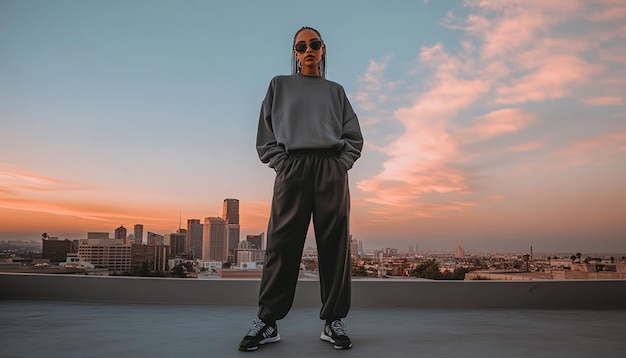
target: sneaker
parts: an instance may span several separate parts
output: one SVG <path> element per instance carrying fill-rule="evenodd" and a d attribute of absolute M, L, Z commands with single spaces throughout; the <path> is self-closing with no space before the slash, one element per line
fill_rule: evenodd
<path fill-rule="evenodd" d="M 333 321 L 329 324 L 327 323 L 324 328 L 323 332 L 321 334 L 320 339 L 328 342 L 332 343 L 335 349 L 350 349 L 352 345 L 351 341 L 346 332 L 346 324 L 339 319 Z"/>
<path fill-rule="evenodd" d="M 267 325 L 261 319 L 257 318 L 251 322 L 251 326 L 248 332 L 239 345 L 239 351 L 250 351 L 257 350 L 260 345 L 268 343 L 278 342 L 280 339 L 276 325 Z"/>

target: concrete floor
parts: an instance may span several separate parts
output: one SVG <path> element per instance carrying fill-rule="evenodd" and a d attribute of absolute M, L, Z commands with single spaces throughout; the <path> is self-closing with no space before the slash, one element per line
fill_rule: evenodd
<path fill-rule="evenodd" d="M 257 309 L 252 306 L 116 304 L 57 301 L 30 301 L 0 300 L 0 357 L 273 357 L 550 357 L 619 357 L 626 353 L 626 310 L 528 310 L 496 309 L 452 310 L 388 308 L 353 309 L 347 320 L 349 332 L 354 344 L 353 350 L 335 351 L 330 344 L 318 340 L 323 324 L 317 317 L 318 310 L 314 308 L 294 308 L 286 318 L 279 322 L 280 342 L 264 346 L 254 352 L 238 352 L 237 347 Z"/>

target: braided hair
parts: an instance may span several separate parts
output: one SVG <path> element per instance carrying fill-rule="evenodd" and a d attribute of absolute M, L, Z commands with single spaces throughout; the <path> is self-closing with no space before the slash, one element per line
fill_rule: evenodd
<path fill-rule="evenodd" d="M 291 69 L 292 69 L 291 73 L 295 74 L 302 71 L 302 65 L 294 53 L 295 49 L 295 43 L 297 35 L 302 31 L 306 29 L 314 31 L 318 35 L 320 40 L 323 41 L 321 34 L 315 28 L 305 26 L 299 29 L 295 34 L 293 40 L 291 55 Z M 326 51 L 324 51 L 322 55 L 321 59 L 318 65 L 319 73 L 322 78 L 326 78 Z"/>

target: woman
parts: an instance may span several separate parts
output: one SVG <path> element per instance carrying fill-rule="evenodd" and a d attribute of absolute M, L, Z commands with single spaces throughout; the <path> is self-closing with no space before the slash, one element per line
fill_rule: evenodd
<path fill-rule="evenodd" d="M 257 149 L 260 159 L 276 171 L 271 212 L 268 228 L 266 253 L 259 298 L 259 313 L 240 345 L 239 350 L 255 350 L 262 344 L 280 341 L 276 321 L 284 318 L 292 306 L 306 234 L 312 216 L 317 245 L 322 306 L 319 317 L 326 322 L 320 338 L 333 344 L 335 349 L 350 349 L 352 345 L 341 319 L 346 317 L 350 307 L 350 275 L 349 208 L 350 203 L 347 172 L 361 155 L 363 140 L 358 121 L 341 85 L 325 79 L 326 59 L 326 47 L 319 32 L 311 27 L 302 27 L 294 36 L 292 60 L 292 74 L 288 76 L 277 76 L 272 79 L 261 109 L 257 135 Z"/>

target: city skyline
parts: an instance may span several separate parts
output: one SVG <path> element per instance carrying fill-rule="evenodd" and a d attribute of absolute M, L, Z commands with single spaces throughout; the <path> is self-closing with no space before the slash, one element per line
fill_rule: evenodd
<path fill-rule="evenodd" d="M 423 249 L 418 242 L 401 242 L 399 246 L 392 245 L 387 241 L 383 241 L 381 246 L 372 245 L 372 242 L 365 241 L 355 238 L 351 238 L 351 245 L 360 249 L 356 249 L 352 248 L 352 250 L 367 252 L 394 250 L 402 254 L 406 254 L 410 255 L 422 253 L 452 254 L 462 256 L 459 252 L 483 255 L 490 255 L 534 253 L 538 255 L 551 255 L 556 254 L 569 256 L 581 250 L 575 247 L 565 247 L 555 250 L 537 251 L 533 251 L 533 245 L 513 251 L 499 251 L 491 249 L 479 249 L 471 247 L 469 248 L 456 244 L 456 246 L 431 248 Z M 57 236 L 54 234 L 44 233 L 47 238 L 62 241 L 68 240 L 75 241 L 88 238 L 105 239 L 116 239 L 110 235 L 116 231 L 111 231 L 97 232 L 89 231 L 76 235 L 71 238 Z M 248 242 L 252 239 L 264 243 L 265 231 L 258 234 L 242 233 L 241 234 L 239 243 L 244 242 Z M 29 243 L 33 245 L 39 245 L 44 236 L 43 234 L 37 238 L 29 238 L 22 240 L 0 239 L 0 243 L 13 243 L 20 242 Z M 595 250 L 587 251 L 583 250 L 585 255 L 602 255 L 621 254 L 626 251 L 622 249 L 617 251 Z M 314 237 L 307 237 L 303 251 L 317 250 L 315 244 Z M 220 215 L 216 217 L 207 217 L 202 220 L 198 219 L 188 219 L 187 226 L 197 224 L 203 226 L 202 221 L 207 221 L 211 219 L 222 219 Z M 156 235 L 162 237 L 178 233 L 178 229 L 174 232 L 148 232 L 148 234 Z M 149 239 L 140 243 L 135 241 L 136 244 L 153 245 Z M 187 244 L 188 241 L 191 246 L 194 239 L 188 236 L 185 236 Z M 203 230 L 199 230 L 200 235 L 200 239 L 195 239 L 201 243 L 202 239 Z M 137 239 L 131 232 L 128 238 Z M 190 235 L 188 229 L 183 229 L 187 235 Z M 202 252 L 201 248 L 193 251 Z M 263 243 L 260 246 L 263 251 Z"/>
<path fill-rule="evenodd" d="M 296 1 L 230 3 L 150 1 L 90 3 L 7 0 L 0 5 L 0 47 L 7 50 L 0 60 L 0 231 L 0 240 L 38 239 L 43 231 L 60 238 L 77 238 L 89 231 L 112 231 L 122 223 L 131 232 L 134 224 L 144 224 L 143 232 L 175 233 L 181 217 L 185 220 L 219 216 L 225 198 L 240 199 L 240 236 L 266 232 L 274 172 L 259 162 L 254 146 L 259 106 L 272 76 L 288 73 L 291 37 L 303 25 L 319 29 L 328 49 L 328 78 L 343 85 L 361 123 L 365 141 L 363 155 L 350 172 L 352 204 L 351 234 L 374 247 L 407 247 L 412 244 L 426 250 L 462 247 L 467 250 L 522 251 L 533 245 L 538 251 L 624 252 L 626 239 L 626 76 L 626 5 L 621 1 L 604 0 L 512 1 L 396 1 L 393 6 L 375 1 L 318 2 L 319 11 L 309 11 L 308 3 Z"/>

